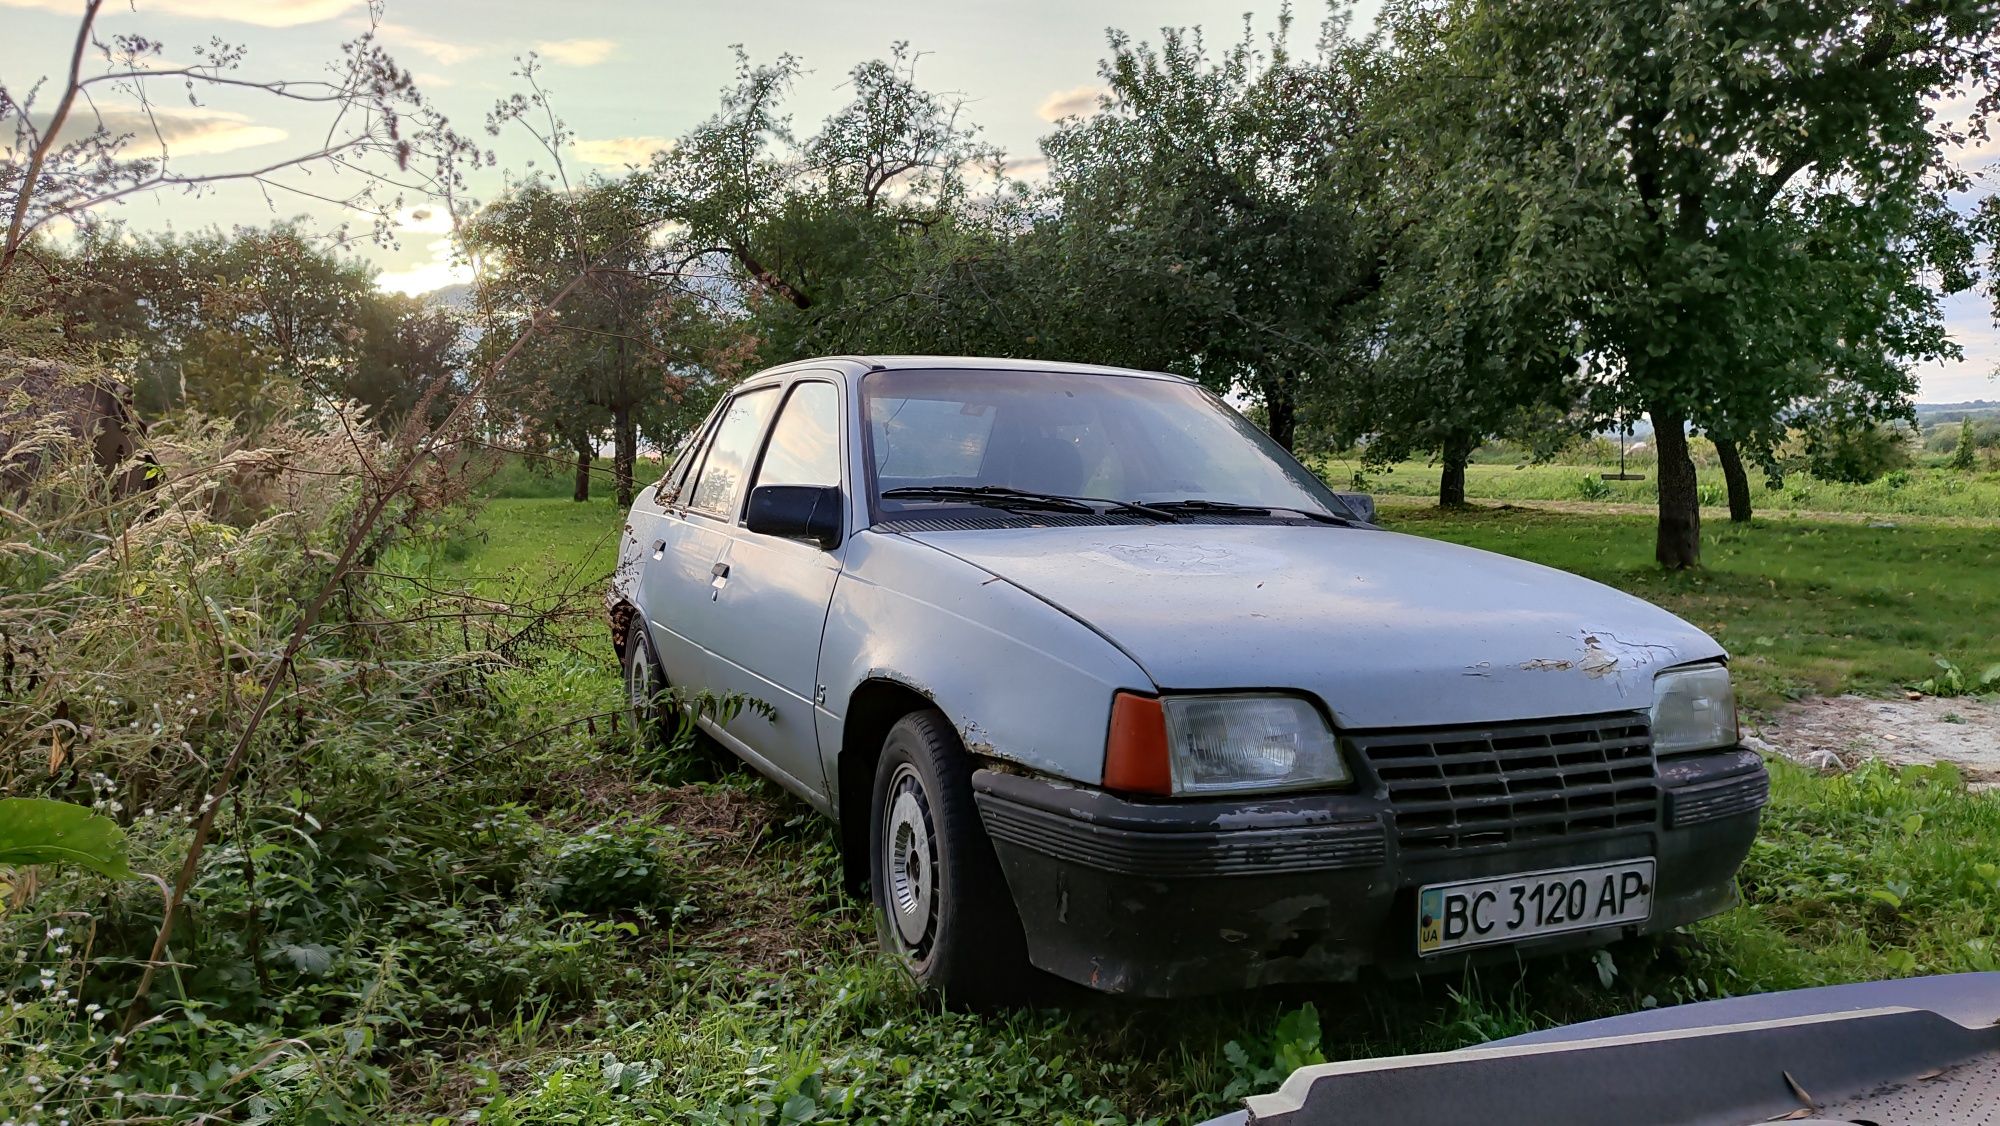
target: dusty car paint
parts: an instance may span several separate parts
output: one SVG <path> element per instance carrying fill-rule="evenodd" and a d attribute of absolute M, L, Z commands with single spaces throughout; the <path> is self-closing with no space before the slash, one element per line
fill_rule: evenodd
<path fill-rule="evenodd" d="M 1005 529 L 913 533 L 912 538 L 1008 580 L 1110 636 L 1161 689 L 1287 687 L 1317 694 L 1344 728 L 1498 722 L 1649 707 L 1660 668 L 1722 656 L 1722 648 L 1700 631 L 1649 603 L 1566 572 L 1434 540 L 1377 530 L 1187 524 L 1121 527 Z"/>

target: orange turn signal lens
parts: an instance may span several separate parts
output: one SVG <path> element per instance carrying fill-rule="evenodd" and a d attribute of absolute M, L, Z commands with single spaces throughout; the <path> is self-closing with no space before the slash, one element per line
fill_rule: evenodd
<path fill-rule="evenodd" d="M 1159 698 L 1120 691 L 1114 694 L 1103 772 L 1103 784 L 1106 788 L 1125 792 L 1167 795 L 1172 793 L 1167 728 Z"/>

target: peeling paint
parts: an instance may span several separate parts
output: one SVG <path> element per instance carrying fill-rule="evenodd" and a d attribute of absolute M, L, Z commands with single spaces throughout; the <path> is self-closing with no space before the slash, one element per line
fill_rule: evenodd
<path fill-rule="evenodd" d="M 1521 663 L 1518 667 L 1526 671 L 1566 671 L 1575 667 L 1572 661 L 1560 659 L 1540 658 Z"/>

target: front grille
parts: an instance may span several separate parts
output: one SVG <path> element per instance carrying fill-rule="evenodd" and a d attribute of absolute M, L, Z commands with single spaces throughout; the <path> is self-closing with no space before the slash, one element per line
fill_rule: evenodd
<path fill-rule="evenodd" d="M 1347 737 L 1388 791 L 1401 849 L 1415 852 L 1494 848 L 1655 825 L 1659 818 L 1659 786 L 1645 713 L 1625 713 L 1602 717 L 1468 729 L 1365 733 Z"/>

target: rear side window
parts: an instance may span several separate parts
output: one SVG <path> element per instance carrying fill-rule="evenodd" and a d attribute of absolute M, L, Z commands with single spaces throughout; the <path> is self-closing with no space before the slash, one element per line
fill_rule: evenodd
<path fill-rule="evenodd" d="M 739 504 L 750 463 L 763 436 L 777 397 L 775 388 L 766 387 L 738 394 L 729 404 L 717 428 L 689 500 L 690 507 L 724 518 L 733 516 Z"/>
<path fill-rule="evenodd" d="M 693 466 L 699 462 L 705 440 L 709 432 L 709 422 L 713 419 L 712 415 L 695 428 L 679 443 L 672 462 L 656 488 L 655 502 L 665 505 L 674 504 L 682 496 Z"/>
<path fill-rule="evenodd" d="M 777 419 L 757 479 L 757 485 L 797 485 L 832 486 L 840 484 L 838 396 L 833 385 L 821 382 L 803 382 L 794 387 Z"/>

